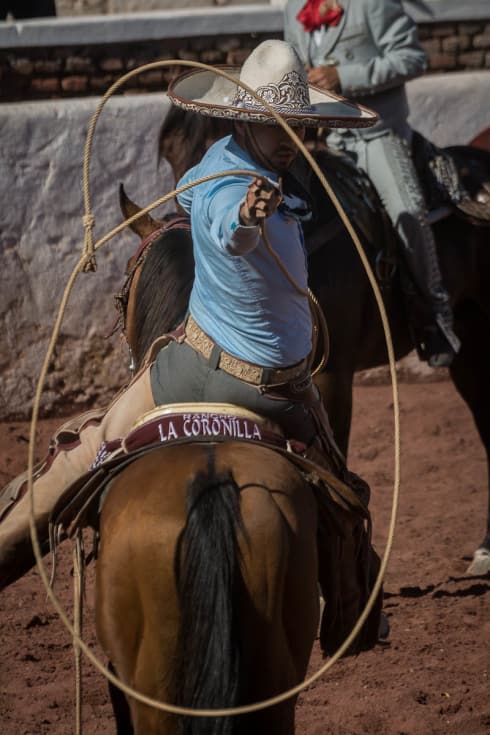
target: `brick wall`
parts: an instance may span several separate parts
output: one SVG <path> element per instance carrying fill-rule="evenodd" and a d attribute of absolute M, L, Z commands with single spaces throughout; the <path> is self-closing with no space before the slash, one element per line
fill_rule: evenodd
<path fill-rule="evenodd" d="M 64 15 L 69 16 L 89 14 L 102 14 L 110 12 L 109 7 L 110 0 L 55 0 L 57 15 L 62 16 Z"/>
<path fill-rule="evenodd" d="M 167 40 L 160 42 L 117 44 L 107 44 L 96 46 L 24 49 L 12 51 L 0 50 L 0 102 L 94 95 L 100 95 L 123 74 L 143 64 L 162 59 L 179 59 L 194 60 L 210 64 L 241 64 L 252 48 L 265 38 L 275 37 L 269 33 L 261 37 L 255 35 Z M 179 67 L 169 67 L 138 75 L 129 81 L 121 91 L 132 94 L 165 90 L 171 77 L 179 71 Z"/>
<path fill-rule="evenodd" d="M 462 22 L 458 23 L 419 24 L 419 36 L 422 44 L 428 56 L 429 70 L 434 72 L 483 69 L 490 69 L 490 22 Z"/>
<path fill-rule="evenodd" d="M 0 102 L 33 100 L 101 94 L 124 73 L 140 65 L 160 59 L 189 59 L 211 64 L 240 64 L 252 48 L 266 38 L 281 37 L 280 33 L 265 32 L 250 34 L 209 36 L 146 42 L 61 47 L 0 49 Z M 428 72 L 490 69 L 490 16 L 487 21 L 419 24 L 420 39 L 427 53 L 429 64 Z M 166 89 L 169 79 L 179 70 L 167 68 L 149 72 L 131 79 L 121 91 L 130 94 Z"/>
<path fill-rule="evenodd" d="M 249 2 L 263 2 L 263 0 L 56 0 L 57 16 L 68 16 L 92 14 L 112 14 L 122 12 L 138 12 L 148 10 L 159 10 L 173 8 L 207 6 L 233 4 L 245 4 Z"/>
<path fill-rule="evenodd" d="M 208 6 L 219 6 L 231 4 L 238 4 L 259 3 L 265 0 L 56 0 L 57 16 L 67 16 L 93 14 L 107 14 L 160 10 L 174 8 Z"/>

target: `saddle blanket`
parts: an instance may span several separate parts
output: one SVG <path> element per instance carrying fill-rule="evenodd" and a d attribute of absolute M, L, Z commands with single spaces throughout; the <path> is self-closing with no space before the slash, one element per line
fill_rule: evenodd
<path fill-rule="evenodd" d="M 346 509 L 355 508 L 357 513 L 367 517 L 368 512 L 351 488 L 324 468 L 307 459 L 304 455 L 306 446 L 301 442 L 285 438 L 278 427 L 268 420 L 252 412 L 230 404 L 171 404 L 156 409 L 142 416 L 125 437 L 103 443 L 90 469 L 64 492 L 53 510 L 50 521 L 53 531 L 60 528 L 70 536 L 79 528 L 87 526 L 96 527 L 101 498 L 109 482 L 134 460 L 159 447 L 187 443 L 219 443 L 227 441 L 254 443 L 279 452 L 287 457 L 303 471 L 320 479 L 336 502 Z"/>

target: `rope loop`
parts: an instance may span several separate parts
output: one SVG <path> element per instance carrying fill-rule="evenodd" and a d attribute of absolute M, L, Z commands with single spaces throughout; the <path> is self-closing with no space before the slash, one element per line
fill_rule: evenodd
<path fill-rule="evenodd" d="M 83 254 L 70 275 L 63 294 L 37 384 L 33 405 L 29 439 L 28 462 L 28 493 L 30 508 L 29 524 L 33 550 L 39 572 L 48 596 L 64 625 L 71 635 L 74 642 L 104 677 L 128 696 L 147 706 L 173 714 L 197 717 L 221 717 L 246 714 L 269 708 L 297 695 L 326 673 L 347 650 L 358 634 L 378 596 L 392 548 L 398 506 L 400 479 L 400 453 L 399 406 L 394 352 L 387 314 L 377 282 L 359 239 L 346 213 L 318 165 L 295 132 L 275 110 L 248 85 L 234 77 L 224 69 L 188 60 L 163 60 L 141 66 L 124 75 L 107 90 L 92 116 L 87 135 L 83 168 L 83 185 L 86 215 L 83 220 L 86 231 L 86 236 Z M 259 702 L 226 709 L 196 709 L 178 706 L 149 697 L 126 684 L 106 668 L 80 636 L 71 622 L 50 585 L 44 564 L 35 521 L 35 501 L 33 489 L 33 481 L 36 429 L 42 391 L 69 297 L 78 274 L 95 266 L 95 252 L 116 234 L 148 212 L 173 198 L 178 194 L 204 181 L 235 174 L 256 176 L 256 172 L 246 171 L 228 171 L 207 176 L 177 188 L 136 213 L 105 235 L 94 245 L 92 239 L 94 220 L 90 210 L 89 167 L 91 145 L 96 123 L 103 107 L 112 94 L 123 84 L 135 75 L 151 70 L 174 65 L 203 69 L 225 78 L 244 89 L 267 109 L 303 154 L 333 203 L 349 234 L 361 260 L 376 299 L 385 335 L 393 392 L 394 432 L 394 449 L 395 459 L 392 507 L 386 545 L 377 577 L 368 600 L 353 629 L 337 651 L 313 674 L 297 685 L 279 694 Z"/>

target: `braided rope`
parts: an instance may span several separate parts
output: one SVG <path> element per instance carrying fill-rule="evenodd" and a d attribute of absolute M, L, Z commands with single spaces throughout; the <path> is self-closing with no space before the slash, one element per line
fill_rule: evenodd
<path fill-rule="evenodd" d="M 250 87 L 223 70 L 198 62 L 182 60 L 158 61 L 139 67 L 126 74 L 111 86 L 100 101 L 90 123 L 86 142 L 83 172 L 83 183 L 86 217 L 91 217 L 89 183 L 89 165 L 91 145 L 96 123 L 102 109 L 109 98 L 118 88 L 134 75 L 146 71 L 172 65 L 187 66 L 204 69 L 224 77 L 246 90 L 267 109 L 306 158 L 330 198 L 350 235 L 363 264 L 377 303 L 383 326 L 387 347 L 393 392 L 395 465 L 392 509 L 386 545 L 378 575 L 370 596 L 355 626 L 342 645 L 319 670 L 296 686 L 280 694 L 262 701 L 243 706 L 225 709 L 203 709 L 199 710 L 176 706 L 148 697 L 127 685 L 105 667 L 76 632 L 50 585 L 43 561 L 35 523 L 33 483 L 34 452 L 37 421 L 42 390 L 67 303 L 76 278 L 92 259 L 96 251 L 117 233 L 143 215 L 189 188 L 205 181 L 232 174 L 257 175 L 249 171 L 229 171 L 203 178 L 176 189 L 140 211 L 115 228 L 92 246 L 88 238 L 87 248 L 71 273 L 64 291 L 36 388 L 29 438 L 28 467 L 28 489 L 30 505 L 30 534 L 38 570 L 50 600 L 74 641 L 96 668 L 112 683 L 127 695 L 148 706 L 174 714 L 199 717 L 220 717 L 250 713 L 270 707 L 297 695 L 322 676 L 345 653 L 359 633 L 371 610 L 379 593 L 393 544 L 394 531 L 398 507 L 400 476 L 400 451 L 399 406 L 393 344 L 386 312 L 378 285 L 358 237 L 343 208 L 318 165 L 297 135 L 266 101 L 260 98 Z M 84 223 L 90 221 L 90 231 L 93 226 L 93 221 L 84 219 Z"/>
<path fill-rule="evenodd" d="M 82 221 L 85 229 L 85 233 L 83 249 L 83 257 L 85 261 L 83 268 L 83 272 L 95 272 L 96 268 L 95 251 L 94 249 L 93 236 L 92 232 L 95 224 L 95 218 L 92 214 L 88 213 L 84 215 L 84 216 Z"/>
<path fill-rule="evenodd" d="M 85 563 L 83 551 L 83 545 L 82 532 L 78 530 L 73 551 L 73 580 L 74 602 L 74 629 L 77 635 L 73 639 L 73 645 L 75 664 L 75 731 L 76 735 L 81 735 L 82 731 L 82 663 L 81 650 L 78 642 L 82 635 L 83 627 L 83 605 L 84 583 L 84 567 Z"/>

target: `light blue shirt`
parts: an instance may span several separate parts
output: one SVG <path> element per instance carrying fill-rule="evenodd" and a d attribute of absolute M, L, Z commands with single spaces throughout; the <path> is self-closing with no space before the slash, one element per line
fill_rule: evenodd
<path fill-rule="evenodd" d="M 311 349 L 311 316 L 307 297 L 298 293 L 289 282 L 263 243 L 258 227 L 246 227 L 239 224 L 239 207 L 245 196 L 252 177 L 231 175 L 197 185 L 178 196 L 179 203 L 190 214 L 195 257 L 195 279 L 190 299 L 190 311 L 196 322 L 222 349 L 239 358 L 264 367 L 285 367 L 295 364 L 308 355 Z M 294 215 L 282 206 L 266 221 L 265 228 L 269 241 L 286 269 L 301 289 L 307 290 L 307 262 L 301 225 Z M 230 135 L 211 146 L 199 164 L 188 171 L 179 182 L 179 186 L 210 174 L 235 169 L 251 170 L 277 183 L 277 173 L 263 169 L 242 150 Z"/>

